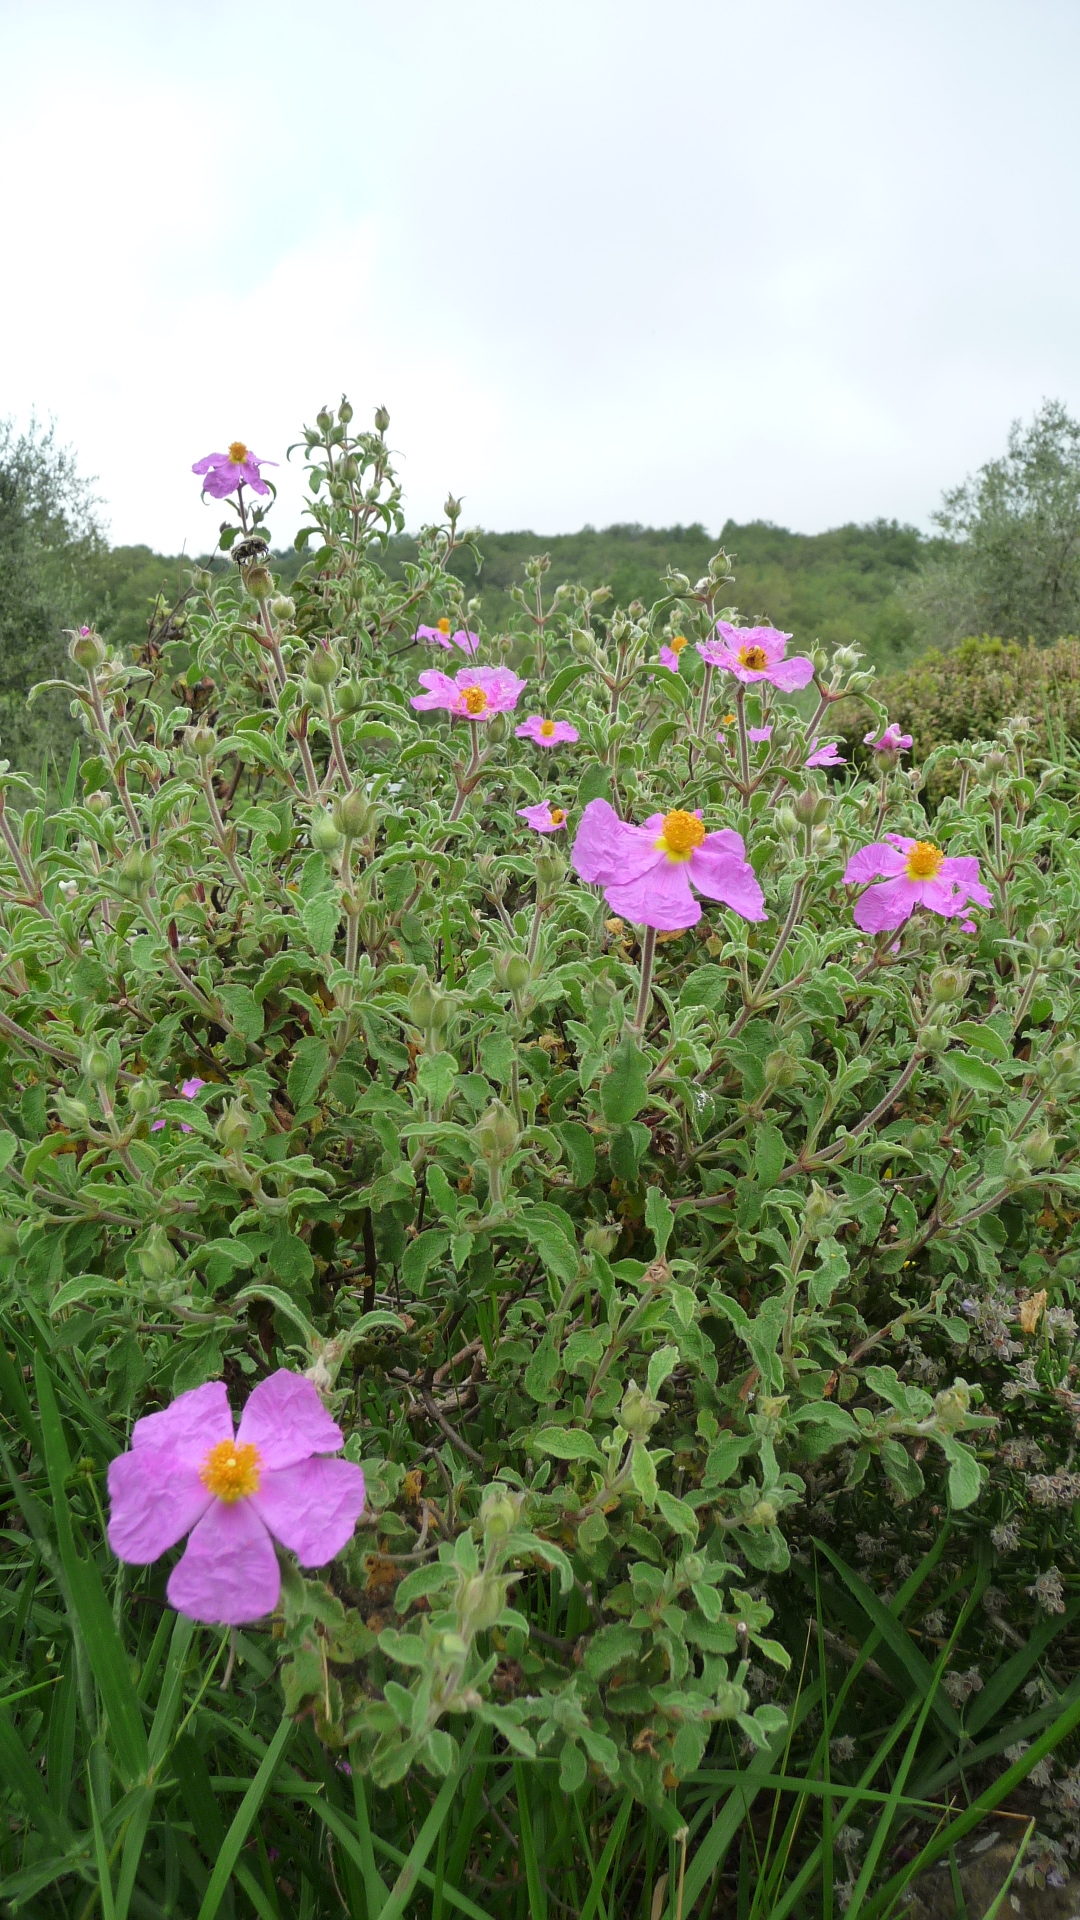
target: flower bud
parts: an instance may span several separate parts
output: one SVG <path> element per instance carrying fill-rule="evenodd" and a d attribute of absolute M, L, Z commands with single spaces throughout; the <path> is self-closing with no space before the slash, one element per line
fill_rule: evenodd
<path fill-rule="evenodd" d="M 827 1236 L 836 1220 L 840 1204 L 829 1192 L 813 1182 L 803 1210 L 803 1226 L 809 1238 L 813 1240 Z"/>
<path fill-rule="evenodd" d="M 515 995 L 523 991 L 530 981 L 532 970 L 525 956 L 514 952 L 498 951 L 493 958 L 493 970 L 496 982 L 501 990 Z"/>
<path fill-rule="evenodd" d="M 365 702 L 365 696 L 361 685 L 353 679 L 347 679 L 336 690 L 336 704 L 340 713 L 346 716 L 352 715 L 361 709 Z"/>
<path fill-rule="evenodd" d="M 136 1249 L 136 1260 L 142 1276 L 149 1281 L 158 1283 L 168 1280 L 175 1273 L 178 1263 L 177 1256 L 163 1228 L 157 1225 L 150 1229 L 142 1246 Z"/>
<path fill-rule="evenodd" d="M 91 629 L 85 628 L 74 634 L 69 645 L 68 652 L 71 660 L 89 672 L 103 664 L 107 656 L 107 648 L 100 636 Z"/>
<path fill-rule="evenodd" d="M 790 837 L 794 835 L 798 828 L 799 823 L 794 810 L 788 802 L 783 802 L 778 806 L 774 808 L 772 818 L 777 831 L 781 836 Z"/>
<path fill-rule="evenodd" d="M 278 593 L 272 599 L 270 603 L 270 612 L 275 621 L 283 624 L 291 622 L 295 616 L 296 609 L 294 600 L 286 594 Z"/>
<path fill-rule="evenodd" d="M 622 1229 L 618 1224 L 596 1222 L 587 1228 L 583 1237 L 583 1243 L 586 1250 L 606 1256 L 611 1252 L 620 1236 Z"/>
<path fill-rule="evenodd" d="M 512 1155 L 519 1142 L 520 1135 L 514 1114 L 496 1097 L 479 1117 L 472 1135 L 483 1158 L 491 1164 L 500 1164 Z"/>
<path fill-rule="evenodd" d="M 1065 948 L 1058 945 L 1049 949 L 1046 955 L 1045 963 L 1048 970 L 1057 971 L 1074 964 L 1074 956 Z"/>
<path fill-rule="evenodd" d="M 439 1641 L 439 1650 L 443 1657 L 452 1660 L 459 1661 L 465 1659 L 468 1654 L 468 1642 L 456 1633 L 448 1632 L 441 1635 Z"/>
<path fill-rule="evenodd" d="M 333 416 L 329 409 L 323 407 L 317 412 L 316 419 L 317 425 L 323 434 L 327 433 L 331 428 L 333 424 Z"/>
<path fill-rule="evenodd" d="M 923 1124 L 918 1124 L 910 1128 L 906 1136 L 906 1143 L 913 1152 L 924 1152 L 933 1147 L 937 1139 L 937 1132 L 933 1127 Z"/>
<path fill-rule="evenodd" d="M 308 676 L 319 688 L 331 687 L 340 674 L 340 660 L 331 648 L 317 647 L 308 659 L 306 670 Z"/>
<path fill-rule="evenodd" d="M 111 795 L 101 790 L 97 790 L 86 797 L 85 804 L 88 810 L 97 817 L 103 816 L 109 809 L 112 803 Z"/>
<path fill-rule="evenodd" d="M 785 1049 L 776 1049 L 767 1056 L 764 1065 L 765 1081 L 770 1085 L 782 1088 L 789 1087 L 797 1083 L 802 1073 L 801 1065 L 797 1058 Z"/>
<path fill-rule="evenodd" d="M 17 1255 L 20 1249 L 20 1243 L 17 1229 L 12 1221 L 0 1220 L 0 1259 L 9 1259 Z"/>
<path fill-rule="evenodd" d="M 1054 936 L 1052 928 L 1040 920 L 1036 920 L 1030 926 L 1027 933 L 1027 942 L 1036 951 L 1043 951 L 1052 944 Z"/>
<path fill-rule="evenodd" d="M 241 568 L 241 576 L 246 589 L 254 599 L 264 599 L 272 592 L 274 581 L 270 571 L 265 565 L 253 565 Z"/>
<path fill-rule="evenodd" d="M 933 1408 L 935 1423 L 946 1432 L 953 1432 L 963 1426 L 969 1413 L 971 1404 L 971 1389 L 965 1381 L 957 1378 L 950 1388 L 939 1391 L 934 1398 Z"/>
<path fill-rule="evenodd" d="M 502 1485 L 494 1484 L 486 1488 L 480 1505 L 478 1518 L 484 1535 L 489 1539 L 504 1538 L 517 1524 L 524 1495 L 512 1493 Z"/>
<path fill-rule="evenodd" d="M 108 1055 L 101 1046 L 90 1043 L 83 1050 L 81 1061 L 81 1069 L 85 1077 L 93 1082 L 99 1082 L 107 1080 L 110 1074 L 110 1063 Z"/>
<path fill-rule="evenodd" d="M 474 1634 L 488 1630 L 497 1622 L 505 1604 L 507 1582 L 490 1574 L 482 1573 L 463 1579 L 460 1583 L 457 1596 L 457 1607 L 464 1628 Z"/>
<path fill-rule="evenodd" d="M 663 1404 L 631 1380 L 625 1390 L 618 1412 L 619 1422 L 632 1439 L 644 1441 L 662 1416 Z"/>
<path fill-rule="evenodd" d="M 832 671 L 838 675 L 849 673 L 857 668 L 863 656 L 861 649 L 855 646 L 843 645 L 835 649 L 832 656 Z"/>
<path fill-rule="evenodd" d="M 83 1133 L 90 1128 L 90 1115 L 86 1104 L 59 1091 L 54 1097 L 54 1106 L 61 1122 L 68 1130 Z"/>
<path fill-rule="evenodd" d="M 344 838 L 349 840 L 364 838 L 373 828 L 377 819 L 377 810 L 371 801 L 358 788 L 336 800 L 332 809 L 332 818 L 335 825 Z"/>
<path fill-rule="evenodd" d="M 971 975 L 961 967 L 942 966 L 935 969 L 930 978 L 930 998 L 933 1005 L 947 1005 L 962 1000 L 969 986 Z"/>
<path fill-rule="evenodd" d="M 238 1151 L 246 1142 L 250 1133 L 250 1117 L 239 1100 L 232 1100 L 227 1103 L 214 1128 L 216 1139 L 226 1152 Z"/>
<path fill-rule="evenodd" d="M 184 728 L 183 738 L 185 746 L 197 757 L 203 759 L 208 758 L 213 752 L 217 743 L 215 732 L 211 727 L 203 725 Z"/>
<path fill-rule="evenodd" d="M 1046 1127 L 1038 1127 L 1029 1133 L 1021 1143 L 1023 1154 L 1033 1170 L 1042 1170 L 1054 1163 L 1057 1158 L 1057 1140 Z"/>
<path fill-rule="evenodd" d="M 419 968 L 408 995 L 409 1014 L 412 1022 L 422 1033 L 433 1035 L 442 1031 L 448 1023 L 453 1009 L 453 1001 L 431 981 L 425 968 Z"/>
<path fill-rule="evenodd" d="M 346 397 L 342 395 L 342 399 L 338 409 L 338 418 L 339 424 L 346 426 L 350 423 L 353 417 L 353 407 Z"/>
<path fill-rule="evenodd" d="M 462 500 L 448 493 L 443 510 L 447 518 L 451 523 L 455 523 L 461 514 Z"/>
<path fill-rule="evenodd" d="M 995 773 L 1005 770 L 1009 764 L 1008 756 L 998 749 L 993 749 L 985 757 L 983 763 L 984 770 Z"/>
<path fill-rule="evenodd" d="M 160 1092 L 149 1080 L 139 1079 L 127 1087 L 127 1100 L 129 1111 L 137 1117 L 145 1117 L 159 1104 Z"/>
<path fill-rule="evenodd" d="M 118 890 L 127 897 L 136 898 L 153 882 L 155 868 L 153 857 L 149 851 L 144 849 L 134 849 L 126 855 L 117 870 L 116 881 Z"/>
<path fill-rule="evenodd" d="M 388 410 L 383 406 L 378 406 L 374 414 L 374 423 L 376 431 L 381 435 L 386 433 L 390 424 L 390 416 Z"/>
<path fill-rule="evenodd" d="M 1023 1148 L 1016 1141 L 1006 1141 L 1002 1155 L 1002 1172 L 1006 1180 L 1010 1182 L 1022 1181 L 1030 1176 L 1031 1167 Z"/>
<path fill-rule="evenodd" d="M 775 1527 L 779 1518 L 778 1510 L 773 1502 L 766 1499 L 756 1501 L 744 1517 L 744 1524 L 755 1528 L 766 1529 Z"/>
<path fill-rule="evenodd" d="M 343 843 L 343 836 L 331 815 L 326 812 L 321 812 L 313 817 L 310 829 L 310 837 L 312 848 L 317 852 L 330 856 L 336 853 Z"/>
<path fill-rule="evenodd" d="M 830 808 L 830 800 L 828 796 L 808 787 L 793 797 L 792 807 L 796 820 L 804 826 L 816 826 L 825 820 Z"/>

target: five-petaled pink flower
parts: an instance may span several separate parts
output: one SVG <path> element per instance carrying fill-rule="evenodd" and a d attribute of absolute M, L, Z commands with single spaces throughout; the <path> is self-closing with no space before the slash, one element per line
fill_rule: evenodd
<path fill-rule="evenodd" d="M 830 742 L 811 753 L 804 764 L 806 768 L 829 767 L 846 764 L 845 758 L 838 750 L 837 742 Z"/>
<path fill-rule="evenodd" d="M 522 817 L 532 829 L 540 833 L 551 833 L 561 829 L 566 825 L 567 814 L 564 809 L 551 806 L 547 801 L 523 808 L 517 810 L 518 817 Z"/>
<path fill-rule="evenodd" d="M 532 715 L 515 728 L 515 736 L 529 739 L 539 746 L 551 748 L 561 743 L 576 743 L 579 738 L 578 730 L 566 721 L 546 719 L 539 715 Z"/>
<path fill-rule="evenodd" d="M 271 490 L 261 478 L 260 469 L 263 465 L 278 463 L 256 456 L 243 442 L 233 441 L 225 453 L 213 453 L 193 464 L 192 472 L 205 476 L 202 490 L 215 498 L 223 498 L 234 491 L 242 484 L 247 484 L 254 492 L 265 495 Z"/>
<path fill-rule="evenodd" d="M 687 637 L 681 634 L 675 634 L 670 643 L 660 647 L 659 658 L 662 665 L 670 671 L 678 673 L 680 665 L 679 656 L 688 644 Z"/>
<path fill-rule="evenodd" d="M 747 684 L 765 681 L 784 691 L 795 691 L 806 686 L 814 675 L 813 661 L 803 656 L 785 657 L 787 645 L 792 636 L 770 627 L 739 628 L 721 620 L 716 623 L 715 633 L 719 637 L 696 643 L 698 652 L 707 663 L 733 673 L 739 680 Z"/>
<path fill-rule="evenodd" d="M 571 852 L 571 862 L 582 880 L 600 885 L 614 913 L 641 925 L 669 931 L 689 927 L 701 918 L 701 907 L 692 890 L 723 903 L 749 921 L 766 919 L 762 890 L 746 858 L 743 839 L 729 828 L 707 834 L 699 814 L 678 809 L 652 815 L 640 827 L 622 822 L 608 802 L 598 798 L 586 805 Z"/>
<path fill-rule="evenodd" d="M 872 731 L 864 736 L 864 744 L 869 745 L 876 754 L 897 754 L 911 749 L 913 742 L 913 736 L 903 733 L 897 723 L 890 723 L 878 737 Z"/>
<path fill-rule="evenodd" d="M 854 906 L 854 920 L 862 930 L 873 933 L 892 930 L 902 925 L 918 905 L 948 919 L 964 916 L 970 902 L 986 908 L 992 905 L 989 892 L 979 879 L 979 860 L 973 856 L 950 857 L 932 843 L 890 834 L 885 840 L 863 847 L 849 861 L 842 878 L 850 885 L 881 882 L 867 887 Z"/>
<path fill-rule="evenodd" d="M 420 684 L 428 691 L 412 697 L 410 705 L 419 710 L 445 709 L 456 716 L 475 721 L 488 721 L 498 713 L 512 711 L 527 683 L 507 668 L 470 667 L 461 669 L 452 677 L 437 669 L 426 670 L 419 675 Z"/>
<path fill-rule="evenodd" d="M 434 626 L 419 625 L 413 636 L 414 641 L 428 641 L 450 652 L 455 648 L 470 656 L 475 655 L 480 645 L 478 634 L 467 630 L 451 630 L 451 621 L 443 616 Z"/>
<path fill-rule="evenodd" d="M 139 1419 L 132 1430 L 130 1451 L 112 1460 L 108 1472 L 110 1546 L 122 1561 L 146 1566 L 191 1533 L 185 1552 L 169 1577 L 166 1598 L 179 1613 L 206 1624 L 241 1625 L 273 1612 L 280 1593 L 280 1570 L 273 1540 L 294 1553 L 303 1567 L 320 1567 L 334 1558 L 347 1545 L 364 1504 L 364 1476 L 359 1465 L 327 1457 L 344 1446 L 343 1434 L 326 1411 L 312 1382 L 283 1368 L 262 1381 L 250 1395 L 235 1435 L 224 1382 L 213 1382 L 180 1394 L 169 1407 Z"/>
<path fill-rule="evenodd" d="M 208 1083 L 203 1079 L 196 1076 L 182 1082 L 180 1092 L 183 1098 L 190 1100 Z M 159 1118 L 152 1123 L 150 1130 L 155 1132 L 165 1127 L 166 1123 L 164 1119 Z M 180 1127 L 182 1132 L 189 1133 L 194 1130 L 185 1122 L 181 1122 Z"/>

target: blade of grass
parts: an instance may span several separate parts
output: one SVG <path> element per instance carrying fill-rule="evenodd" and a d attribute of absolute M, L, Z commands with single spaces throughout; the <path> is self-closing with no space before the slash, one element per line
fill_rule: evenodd
<path fill-rule="evenodd" d="M 599 1920 L 604 1920 L 600 1908 L 605 1886 L 616 1855 L 621 1847 L 634 1803 L 630 1795 L 625 1795 L 618 1810 L 599 1859 L 593 1871 L 589 1889 L 577 1920 L 594 1920 L 594 1916 L 599 1916 Z"/>
<path fill-rule="evenodd" d="M 877 1629 L 883 1642 L 898 1663 L 908 1684 L 916 1688 L 920 1695 L 931 1695 L 938 1690 L 930 1687 L 932 1668 L 926 1658 L 899 1625 L 897 1616 L 883 1604 L 856 1572 L 823 1541 L 817 1540 L 816 1546 L 833 1567 L 862 1611 Z M 934 1704 L 935 1715 L 953 1740 L 958 1741 L 963 1737 L 957 1713 L 946 1698 Z"/>
<path fill-rule="evenodd" d="M 195 1920 L 215 1920 L 241 1850 L 274 1778 L 293 1730 L 293 1722 L 287 1715 L 282 1720 L 226 1833 Z"/>

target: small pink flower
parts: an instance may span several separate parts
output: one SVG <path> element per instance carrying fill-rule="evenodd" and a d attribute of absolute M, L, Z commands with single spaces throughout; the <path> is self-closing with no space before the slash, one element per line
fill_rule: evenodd
<path fill-rule="evenodd" d="M 784 691 L 793 691 L 805 687 L 813 677 L 814 667 L 810 659 L 803 656 L 785 657 L 787 645 L 792 636 L 770 627 L 738 628 L 723 620 L 717 621 L 715 631 L 719 638 L 696 643 L 698 652 L 707 663 L 733 673 L 743 683 L 750 684 L 765 681 Z"/>
<path fill-rule="evenodd" d="M 512 711 L 527 683 L 507 668 L 461 668 L 453 678 L 437 669 L 426 670 L 419 675 L 420 684 L 428 691 L 412 697 L 410 705 L 419 710 L 445 709 L 455 716 L 486 722 L 498 713 Z"/>
<path fill-rule="evenodd" d="M 278 463 L 263 459 L 249 450 L 245 443 L 234 441 L 225 453 L 213 453 L 193 464 L 192 472 L 205 476 L 203 490 L 214 498 L 223 498 L 234 491 L 242 484 L 247 484 L 254 492 L 264 495 L 269 493 L 269 486 L 261 480 L 260 469 L 262 465 Z"/>
<path fill-rule="evenodd" d="M 414 641 L 427 641 L 451 651 L 455 648 L 470 656 L 475 655 L 480 645 L 478 634 L 463 629 L 451 632 L 451 622 L 443 616 L 434 626 L 422 625 L 417 628 L 413 636 Z"/>
<path fill-rule="evenodd" d="M 596 798 L 586 805 L 571 852 L 572 865 L 583 880 L 600 885 L 614 913 L 638 924 L 668 931 L 689 927 L 701 918 L 701 907 L 691 888 L 730 907 L 744 918 L 756 922 L 767 918 L 760 886 L 746 858 L 743 839 L 730 828 L 707 834 L 699 814 L 678 809 L 652 815 L 640 827 L 622 822 L 607 801 Z"/>
<path fill-rule="evenodd" d="M 186 1080 L 182 1083 L 180 1091 L 182 1097 L 189 1100 L 193 1098 L 208 1082 L 196 1076 Z M 164 1128 L 166 1124 L 165 1119 L 158 1119 L 152 1123 L 150 1130 L 155 1131 Z M 182 1132 L 189 1133 L 194 1130 L 186 1123 L 181 1122 L 180 1127 Z"/>
<path fill-rule="evenodd" d="M 78 632 L 80 637 L 86 637 L 90 635 L 92 630 L 89 626 L 84 624 L 79 627 Z"/>
<path fill-rule="evenodd" d="M 532 740 L 535 744 L 549 748 L 562 743 L 576 743 L 580 737 L 577 729 L 565 721 L 555 721 L 536 715 L 531 715 L 515 729 L 515 736 Z"/>
<path fill-rule="evenodd" d="M 364 1504 L 364 1476 L 359 1465 L 326 1457 L 340 1450 L 345 1441 L 310 1380 L 282 1368 L 254 1387 L 235 1435 L 225 1382 L 213 1382 L 180 1394 L 169 1407 L 139 1419 L 132 1430 L 130 1451 L 112 1460 L 107 1474 L 110 1503 L 108 1542 L 121 1561 L 146 1566 L 191 1533 L 187 1548 L 168 1579 L 167 1598 L 176 1611 L 205 1624 L 241 1625 L 273 1612 L 280 1594 L 280 1572 L 274 1540 L 295 1554 L 302 1567 L 321 1567 L 340 1553 L 351 1537 Z"/>
<path fill-rule="evenodd" d="M 672 637 L 671 643 L 661 646 L 659 653 L 659 658 L 662 665 L 670 671 L 677 673 L 680 669 L 680 655 L 688 643 L 686 636 L 679 634 Z"/>
<path fill-rule="evenodd" d="M 804 764 L 806 768 L 829 767 L 847 764 L 844 756 L 839 753 L 837 743 L 831 742 L 813 751 Z"/>
<path fill-rule="evenodd" d="M 876 737 L 872 730 L 864 738 L 864 743 L 880 754 L 894 754 L 909 750 L 913 743 L 913 736 L 902 733 L 897 723 L 890 723 L 884 730 L 881 735 Z"/>
<path fill-rule="evenodd" d="M 748 740 L 756 743 L 771 741 L 773 729 L 771 725 L 757 727 L 748 727 L 747 732 Z"/>
<path fill-rule="evenodd" d="M 547 801 L 517 810 L 518 817 L 522 817 L 532 829 L 540 833 L 552 833 L 565 827 L 567 817 L 566 811 L 557 807 L 552 807 Z"/>
<path fill-rule="evenodd" d="M 902 925 L 918 905 L 943 917 L 956 918 L 966 914 L 969 902 L 988 908 L 992 904 L 989 892 L 979 879 L 979 860 L 973 856 L 949 857 L 932 843 L 890 834 L 885 841 L 863 847 L 849 861 L 842 878 L 851 886 L 879 880 L 857 899 L 854 910 L 855 923 L 864 931 L 874 933 L 891 930 Z"/>

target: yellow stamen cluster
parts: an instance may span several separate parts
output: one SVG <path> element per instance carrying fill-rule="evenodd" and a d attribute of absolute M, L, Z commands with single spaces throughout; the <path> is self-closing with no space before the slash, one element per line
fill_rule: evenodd
<path fill-rule="evenodd" d="M 704 824 L 693 814 L 684 810 L 676 809 L 664 814 L 661 836 L 655 844 L 666 852 L 670 858 L 681 861 L 689 858 L 694 849 L 701 845 L 705 837 Z"/>
<path fill-rule="evenodd" d="M 235 441 L 229 444 L 228 455 L 231 462 L 238 464 L 246 462 L 249 456 L 249 451 L 245 443 Z"/>
<path fill-rule="evenodd" d="M 555 732 L 555 723 L 549 719 L 542 720 L 539 730 L 540 734 L 545 738 L 551 738 Z"/>
<path fill-rule="evenodd" d="M 488 705 L 488 696 L 485 690 L 479 687 L 470 687 L 464 691 L 464 703 L 467 714 L 471 717 L 477 717 L 485 711 Z"/>
<path fill-rule="evenodd" d="M 671 650 L 678 655 L 688 644 L 687 636 L 681 634 L 677 634 L 672 637 L 670 642 Z"/>
<path fill-rule="evenodd" d="M 257 1492 L 261 1481 L 262 1464 L 260 1453 L 254 1444 L 223 1440 L 210 1449 L 200 1470 L 200 1479 L 209 1492 L 228 1505 Z"/>
<path fill-rule="evenodd" d="M 561 826 L 564 822 L 566 818 L 566 814 L 565 810 L 553 806 L 550 810 L 550 816 L 552 823 L 556 826 Z"/>
<path fill-rule="evenodd" d="M 753 645 L 740 647 L 738 658 L 741 665 L 752 671 L 763 671 L 768 665 L 768 656 L 764 648 Z"/>
<path fill-rule="evenodd" d="M 919 841 L 911 848 L 907 856 L 905 869 L 907 877 L 912 880 L 925 880 L 934 878 L 940 870 L 945 858 L 944 854 L 935 844 Z"/>
<path fill-rule="evenodd" d="M 451 622 L 445 615 L 436 622 L 436 629 L 444 636 L 449 636 L 451 629 Z"/>

